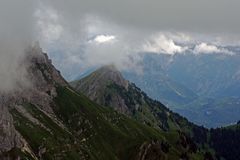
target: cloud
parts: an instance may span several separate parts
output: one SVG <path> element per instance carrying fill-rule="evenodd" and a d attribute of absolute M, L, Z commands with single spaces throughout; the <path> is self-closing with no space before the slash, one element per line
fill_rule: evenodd
<path fill-rule="evenodd" d="M 152 39 L 147 41 L 143 46 L 143 51 L 146 52 L 161 53 L 168 54 L 172 55 L 177 53 L 181 53 L 187 50 L 187 47 L 183 47 L 179 45 L 175 44 L 175 42 L 171 39 L 162 34 L 161 34 L 157 36 L 152 38 Z"/>
<path fill-rule="evenodd" d="M 221 52 L 221 50 L 217 48 L 217 47 L 213 45 L 209 45 L 205 43 L 201 43 L 201 44 L 195 46 L 194 51 L 196 53 L 216 53 Z"/>
<path fill-rule="evenodd" d="M 233 33 L 233 35 L 236 33 L 240 34 L 240 22 L 236 21 L 233 17 L 240 14 L 239 8 L 240 2 L 237 0 L 228 0 L 230 1 L 222 0 L 203 0 L 199 1 L 185 0 L 181 1 L 171 0 L 166 1 L 164 0 L 125 0 L 117 1 L 103 0 L 99 1 L 95 0 L 68 0 L 68 3 L 64 0 L 42 0 L 47 6 L 51 6 L 62 12 L 66 16 L 70 19 L 78 18 L 80 15 L 87 14 L 85 13 L 103 17 L 117 24 L 123 25 L 136 28 L 142 28 L 148 30 L 168 30 L 183 31 L 203 33 Z"/>
<path fill-rule="evenodd" d="M 84 63 L 89 66 L 100 65 L 114 64 L 120 69 L 128 69 L 130 68 L 129 65 L 133 66 L 134 60 L 130 58 L 136 56 L 134 52 L 131 50 L 127 50 L 129 49 L 126 44 L 116 42 L 114 45 L 109 44 L 103 45 L 89 44 L 86 48 L 85 52 L 83 56 L 83 60 L 87 63 Z"/>
<path fill-rule="evenodd" d="M 129 28 L 125 26 L 121 26 L 96 16 L 90 15 L 82 16 L 80 20 L 74 25 L 79 26 L 79 30 L 76 29 L 72 30 L 71 26 L 67 25 L 62 14 L 51 8 L 47 7 L 41 7 L 42 11 L 38 13 L 38 18 L 41 23 L 36 23 L 39 25 L 42 37 L 41 43 L 42 41 L 44 47 L 49 53 L 55 66 L 62 71 L 63 75 L 70 81 L 80 74 L 84 69 L 91 67 L 96 67 L 101 65 L 114 64 L 121 70 L 134 70 L 141 73 L 142 53 L 145 52 L 152 52 L 172 55 L 177 54 L 183 54 L 187 51 L 192 51 L 192 46 L 204 40 L 203 35 L 189 33 L 164 31 L 160 32 L 140 32 L 142 31 L 135 28 Z M 56 28 L 60 27 L 62 31 L 55 33 L 50 28 L 50 33 L 45 27 L 51 28 L 52 24 Z"/>
<path fill-rule="evenodd" d="M 142 41 L 137 34 L 135 36 L 135 32 L 128 33 L 129 29 L 119 26 L 107 21 L 102 20 L 98 17 L 88 15 L 84 17 L 82 17 L 80 23 L 74 24 L 79 26 L 79 30 L 72 30 L 72 28 L 65 24 L 61 14 L 55 11 L 51 8 L 46 7 L 42 7 L 35 15 L 40 23 L 37 23 L 37 27 L 38 27 L 40 31 L 41 43 L 52 59 L 55 66 L 62 71 L 63 75 L 69 80 L 70 80 L 79 75 L 81 71 L 89 67 L 94 67 L 102 65 L 115 64 L 120 70 L 131 69 L 140 72 L 141 68 L 139 64 L 141 57 L 137 52 L 137 49 L 140 45 Z M 44 27 L 53 28 L 58 28 L 59 25 L 61 28 L 61 32 L 52 32 L 52 29 L 49 30 Z"/>
<path fill-rule="evenodd" d="M 1 22 L 0 29 L 0 61 L 1 65 L 0 72 L 1 81 L 8 83 L 12 78 L 14 82 L 7 84 L 1 83 L 0 88 L 6 86 L 15 86 L 10 84 L 16 83 L 18 75 L 13 73 L 19 70 L 19 66 L 21 60 L 24 55 L 24 48 L 35 40 L 39 40 L 44 51 L 48 52 L 55 66 L 60 69 L 66 78 L 71 79 L 72 76 L 78 74 L 85 67 L 114 63 L 122 69 L 131 68 L 139 71 L 142 55 L 138 53 L 144 51 L 169 54 L 183 53 L 191 47 L 202 42 L 209 43 L 216 45 L 212 37 L 221 37 L 218 42 L 222 45 L 230 40 L 239 41 L 240 29 L 240 23 L 233 18 L 236 14 L 240 12 L 238 8 L 239 1 L 230 0 L 232 3 L 221 0 L 214 0 L 210 2 L 205 0 L 194 2 L 190 0 L 178 2 L 174 0 L 165 1 L 161 0 L 126 0 L 118 1 L 100 0 L 102 1 L 92 0 L 85 1 L 70 0 L 66 2 L 65 0 L 44 0 L 38 1 L 26 0 L 22 1 L 6 0 L 2 0 L 0 8 L 0 18 Z M 229 39 L 225 40 L 225 35 L 224 35 L 217 33 L 226 33 Z M 216 9 L 216 2 L 219 4 Z M 223 49 L 221 46 L 217 49 Z M 92 43 L 88 42 L 92 39 Z"/>
<path fill-rule="evenodd" d="M 176 5 L 177 2 L 170 2 L 150 0 L 151 1 L 128 1 L 124 0 L 120 2 L 113 2 L 106 0 L 98 1 L 94 0 L 84 1 L 69 0 L 67 3 L 62 0 L 55 1 L 43 0 L 37 8 L 34 15 L 36 22 L 36 26 L 42 47 L 48 52 L 53 60 L 54 65 L 61 70 L 63 74 L 67 79 L 71 79 L 80 72 L 88 67 L 103 65 L 113 63 L 121 69 L 134 69 L 137 71 L 141 71 L 142 52 L 149 52 L 169 54 L 171 55 L 181 53 L 191 49 L 191 47 L 197 43 L 212 41 L 211 36 L 208 31 L 209 25 L 206 30 L 205 27 L 200 25 L 196 27 L 196 23 L 191 20 L 187 20 L 184 12 L 187 5 L 183 2 Z M 170 12 L 164 7 L 172 8 L 173 4 L 177 7 Z M 137 7 L 134 13 L 131 6 Z M 194 7 L 190 1 L 189 6 Z M 187 14 L 187 16 L 193 15 L 197 12 L 191 14 Z M 142 15 L 142 10 L 146 11 Z M 196 7 L 195 11 L 199 11 Z M 198 31 L 195 35 L 194 31 Z"/>
<path fill-rule="evenodd" d="M 225 54 L 229 54 L 231 55 L 235 53 L 229 51 L 226 49 L 217 47 L 217 46 L 209 44 L 203 42 L 195 46 L 195 48 L 193 50 L 194 53 L 198 54 L 203 53 L 208 54 L 221 53 Z"/>
<path fill-rule="evenodd" d="M 24 63 L 24 59 L 26 55 L 25 50 L 27 46 L 31 45 L 34 35 L 34 19 L 32 16 L 33 10 L 34 12 L 35 4 L 31 0 L 27 0 L 23 2 L 11 0 L 2 0 L 0 7 L 0 24 L 1 22 L 0 29 L 0 93 L 8 92 L 29 86 L 29 82 L 26 77 L 27 73 L 26 68 L 27 64 Z"/>
<path fill-rule="evenodd" d="M 113 42 L 114 39 L 115 41 L 116 37 L 113 35 L 98 35 L 94 38 L 94 42 L 101 44 L 102 43 L 106 43 Z"/>
<path fill-rule="evenodd" d="M 59 40 L 63 31 L 63 26 L 60 24 L 59 20 L 59 16 L 55 10 L 51 8 L 42 8 L 45 6 L 43 6 L 41 7 L 35 11 L 34 16 L 36 19 L 36 26 L 38 31 L 38 35 L 40 39 L 43 39 L 45 43 L 50 44 L 55 41 Z"/>

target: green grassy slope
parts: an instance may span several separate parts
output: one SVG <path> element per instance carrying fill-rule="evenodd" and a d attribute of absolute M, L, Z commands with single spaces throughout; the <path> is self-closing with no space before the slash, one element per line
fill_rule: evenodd
<path fill-rule="evenodd" d="M 38 120 L 39 124 L 32 122 L 15 109 L 11 110 L 14 120 L 14 124 L 16 128 L 26 140 L 37 157 L 45 160 L 60 159 L 67 159 L 71 160 L 84 159 L 108 160 L 119 159 L 139 159 L 142 155 L 147 159 L 155 158 L 160 159 L 169 159 L 173 160 L 186 156 L 192 159 L 204 159 L 204 153 L 198 150 L 194 150 L 191 146 L 193 143 L 186 138 L 182 133 L 172 131 L 171 133 L 163 132 L 139 123 L 123 115 L 118 113 L 110 108 L 100 107 L 83 95 L 77 93 L 69 88 L 63 87 L 58 87 L 57 91 L 58 95 L 54 100 L 52 107 L 58 118 L 65 126 L 60 127 L 53 119 L 49 117 L 36 106 L 29 104 L 25 104 L 24 107 L 34 118 Z"/>

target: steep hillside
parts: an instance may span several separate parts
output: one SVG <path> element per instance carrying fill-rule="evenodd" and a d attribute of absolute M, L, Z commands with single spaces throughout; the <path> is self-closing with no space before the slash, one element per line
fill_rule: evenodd
<path fill-rule="evenodd" d="M 78 91 L 84 94 L 92 100 L 96 102 L 101 105 L 107 106 L 113 108 L 118 111 L 131 117 L 133 117 L 137 120 L 143 123 L 156 128 L 164 130 L 168 130 L 172 129 L 177 130 L 183 127 L 185 127 L 188 122 L 187 120 L 173 113 L 160 103 L 151 99 L 143 92 L 132 83 L 124 79 L 121 73 L 113 66 L 104 66 L 83 79 L 71 83 L 72 87 Z"/>
<path fill-rule="evenodd" d="M 78 81 L 73 82 L 70 84 L 80 92 L 85 94 L 93 100 L 100 104 L 104 104 L 110 108 L 113 108 L 119 112 L 126 114 L 130 117 L 132 117 L 138 121 L 147 125 L 155 128 L 161 131 L 165 130 L 165 136 L 172 138 L 176 136 L 176 130 L 181 131 L 181 133 L 185 133 L 194 139 L 197 145 L 204 148 L 209 147 L 214 148 L 216 154 L 218 159 L 222 159 L 220 158 L 223 157 L 227 160 L 238 160 L 240 154 L 239 147 L 239 135 L 240 133 L 239 124 L 237 125 L 227 127 L 208 130 L 202 127 L 197 126 L 189 122 L 185 119 L 177 114 L 174 113 L 169 110 L 160 103 L 156 101 L 152 100 L 143 92 L 133 84 L 123 78 L 118 70 L 113 66 L 104 66 L 86 77 Z M 216 103 L 216 107 L 221 107 L 218 105 L 224 102 L 219 102 L 219 104 Z M 200 110 L 195 106 L 196 112 Z M 230 107 L 232 105 L 225 103 Z M 95 97 L 92 95 L 98 95 Z M 232 108 L 233 112 L 235 110 Z M 196 118 L 198 118 L 196 113 Z M 231 113 L 228 114 L 231 116 Z"/>
<path fill-rule="evenodd" d="M 81 80 L 72 82 L 71 84 L 73 88 L 89 97 L 91 99 L 101 105 L 107 106 L 116 110 L 121 113 L 125 114 L 141 123 L 146 125 L 157 129 L 161 131 L 174 132 L 183 132 L 195 140 L 198 144 L 204 144 L 207 140 L 208 131 L 202 127 L 197 126 L 190 122 L 185 118 L 173 112 L 167 108 L 161 103 L 150 98 L 143 92 L 132 83 L 124 79 L 119 71 L 113 66 L 104 66 Z"/>
<path fill-rule="evenodd" d="M 198 150 L 195 143 L 185 134 L 179 131 L 164 132 L 139 123 L 113 110 L 113 109 L 100 106 L 93 102 L 83 95 L 72 90 L 51 63 L 46 54 L 44 54 L 38 46 L 28 48 L 27 52 L 26 63 L 28 64 L 29 79 L 32 83 L 32 87 L 14 91 L 13 93 L 2 94 L 0 104 L 0 122 L 1 126 L 0 131 L 0 159 L 6 160 L 17 159 L 42 159 L 46 160 L 59 159 L 67 159 L 71 160 L 88 159 L 108 160 L 119 159 L 172 159 L 208 159 L 209 155 L 207 151 L 204 155 L 204 150 Z M 125 81 L 119 81 L 119 84 L 125 84 Z"/>

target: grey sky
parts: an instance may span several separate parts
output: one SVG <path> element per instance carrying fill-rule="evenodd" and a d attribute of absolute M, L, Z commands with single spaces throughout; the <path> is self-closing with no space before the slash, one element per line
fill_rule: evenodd
<path fill-rule="evenodd" d="M 123 26 L 127 29 L 130 28 L 133 30 L 144 30 L 149 32 L 156 31 L 166 31 L 189 32 L 208 34 L 218 34 L 239 37 L 240 33 L 240 23 L 239 18 L 240 12 L 239 8 L 240 4 L 240 0 L 120 0 L 67 0 L 69 1 L 61 0 L 35 0 L 37 1 L 25 0 L 18 1 L 12 0 L 2 0 L 0 3 L 0 19 L 1 21 L 0 32 L 13 31 L 19 34 L 22 33 L 25 35 L 32 35 L 33 31 L 40 32 L 33 27 L 37 21 L 33 14 L 40 8 L 50 8 L 56 11 L 56 12 L 61 18 L 61 23 L 68 27 L 73 31 L 83 26 L 78 25 L 86 15 L 96 16 L 102 19 L 117 25 Z M 39 37 L 33 37 L 37 39 Z"/>
<path fill-rule="evenodd" d="M 140 28 L 160 30 L 167 30 L 171 29 L 175 30 L 200 32 L 207 33 L 215 32 L 234 33 L 240 34 L 240 22 L 238 19 L 240 12 L 239 8 L 240 4 L 240 0 L 120 0 L 122 1 L 116 0 L 71 0 L 67 1 L 61 0 L 49 1 L 51 6 L 59 9 L 59 12 L 65 12 L 69 17 L 84 14 L 94 14 L 102 16 L 121 25 L 128 25 Z"/>

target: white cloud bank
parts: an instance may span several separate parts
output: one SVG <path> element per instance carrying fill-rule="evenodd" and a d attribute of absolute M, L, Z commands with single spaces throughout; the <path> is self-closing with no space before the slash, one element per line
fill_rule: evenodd
<path fill-rule="evenodd" d="M 207 54 L 211 54 L 218 53 L 229 54 L 231 55 L 235 53 L 229 51 L 226 49 L 217 47 L 217 46 L 209 44 L 203 42 L 195 46 L 194 50 L 193 48 L 193 53 L 198 54 L 202 54 L 200 53 Z"/>
<path fill-rule="evenodd" d="M 187 50 L 189 48 L 187 47 L 183 47 L 179 45 L 176 44 L 173 40 L 168 37 L 164 36 L 166 35 L 161 34 L 156 37 L 154 37 L 150 40 L 147 41 L 143 46 L 143 51 L 146 52 L 160 53 L 174 55 L 172 54 L 181 53 Z"/>
<path fill-rule="evenodd" d="M 205 43 L 201 43 L 201 44 L 195 46 L 194 51 L 196 53 L 217 53 L 222 51 L 218 48 L 216 47 L 218 46 L 210 45 Z"/>
<path fill-rule="evenodd" d="M 194 37 L 194 36 L 190 34 L 180 33 L 173 33 L 165 32 L 167 33 L 162 32 L 160 33 L 155 35 L 147 39 L 145 42 L 142 46 L 142 50 L 140 51 L 161 54 L 166 54 L 170 55 L 181 54 L 185 54 L 186 52 L 196 54 L 215 54 L 217 53 L 222 54 L 233 55 L 234 53 L 232 52 L 220 45 L 216 45 L 206 42 L 204 42 L 204 39 L 197 39 L 200 37 Z M 213 39 L 209 39 L 210 42 Z M 214 39 L 213 42 L 214 44 Z"/>

